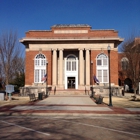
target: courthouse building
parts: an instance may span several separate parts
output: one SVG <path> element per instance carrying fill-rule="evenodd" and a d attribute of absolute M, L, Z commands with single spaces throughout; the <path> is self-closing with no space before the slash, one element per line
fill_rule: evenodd
<path fill-rule="evenodd" d="M 109 45 L 111 49 L 110 52 L 110 77 L 111 77 L 110 81 L 113 86 L 118 86 L 118 45 L 124 40 L 118 36 L 118 31 L 113 29 L 101 30 L 93 30 L 92 27 L 86 24 L 82 24 L 74 25 L 69 25 L 56 25 L 52 26 L 50 30 L 31 30 L 26 33 L 25 37 L 20 40 L 21 43 L 25 45 L 26 50 L 25 69 L 25 87 L 45 86 L 46 84 L 42 79 L 46 74 L 47 78 L 47 85 L 52 87 L 52 89 L 61 90 L 66 90 L 71 89 L 80 90 L 89 89 L 91 85 L 96 85 L 94 77 L 95 75 L 98 80 L 100 85 L 108 84 L 109 80 L 108 54 L 107 49 Z"/>

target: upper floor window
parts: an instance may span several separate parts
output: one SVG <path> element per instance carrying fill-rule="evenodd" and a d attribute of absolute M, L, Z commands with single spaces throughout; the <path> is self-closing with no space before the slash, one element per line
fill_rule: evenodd
<path fill-rule="evenodd" d="M 127 70 L 128 69 L 129 61 L 126 57 L 123 57 L 121 60 L 121 66 L 122 70 Z"/>
<path fill-rule="evenodd" d="M 67 57 L 66 68 L 67 71 L 76 71 L 76 57 L 71 55 L 72 56 Z"/>
<path fill-rule="evenodd" d="M 98 55 L 97 58 L 97 66 L 107 66 L 108 64 L 108 59 L 106 55 L 102 53 Z"/>
<path fill-rule="evenodd" d="M 38 54 L 35 58 L 35 66 L 45 66 L 46 64 L 46 57 L 42 54 Z"/>

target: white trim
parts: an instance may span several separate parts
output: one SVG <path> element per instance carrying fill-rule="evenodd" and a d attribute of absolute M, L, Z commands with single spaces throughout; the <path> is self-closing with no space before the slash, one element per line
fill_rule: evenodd
<path fill-rule="evenodd" d="M 96 71 L 97 77 L 100 83 L 108 83 L 109 81 L 109 76 L 108 63 L 108 56 L 106 54 L 102 53 L 101 53 L 97 55 L 96 60 Z M 107 65 L 103 65 L 103 59 L 97 58 L 101 55 L 104 55 L 106 60 L 107 60 Z M 104 78 L 103 80 L 104 74 L 103 73 L 106 69 L 107 73 L 107 82 L 104 82 Z M 99 70 L 101 71 L 101 75 L 102 77 L 101 78 L 102 80 L 99 79 L 99 72 L 98 74 Z M 101 65 L 97 65 L 97 60 L 101 60 Z"/>
<path fill-rule="evenodd" d="M 66 70 L 67 68 L 67 63 L 66 65 L 67 61 L 67 57 L 71 56 L 69 55 L 64 59 L 65 60 L 65 89 L 68 89 L 67 85 L 67 81 L 68 77 L 75 77 L 75 89 L 78 89 L 78 59 L 75 55 L 71 54 L 73 56 L 75 56 L 76 60 L 76 71 L 68 71 Z"/>
<path fill-rule="evenodd" d="M 92 37 L 89 38 L 83 37 L 79 38 L 24 38 L 19 40 L 21 43 L 25 41 L 65 41 L 66 40 L 70 41 L 73 40 L 71 41 L 76 40 L 87 40 L 85 41 L 90 40 L 94 40 L 92 41 L 96 40 L 100 40 L 98 41 L 105 40 L 115 40 L 122 41 L 125 39 L 121 38 L 117 37 L 119 38 L 115 37 L 117 38 L 113 38 L 105 37 L 107 38 L 103 37 L 100 38 L 96 37 L 92 38 Z"/>
<path fill-rule="evenodd" d="M 34 58 L 34 83 L 43 83 L 43 81 L 41 81 L 41 80 L 46 73 L 46 60 L 47 60 L 45 55 L 41 53 L 44 57 L 45 58 L 35 58 L 40 54 L 37 54 Z M 36 70 L 38 70 L 37 79 L 38 79 L 36 82 Z M 38 60 L 38 63 L 36 63 L 37 61 L 35 60 Z M 36 65 L 37 64 L 39 65 Z"/>

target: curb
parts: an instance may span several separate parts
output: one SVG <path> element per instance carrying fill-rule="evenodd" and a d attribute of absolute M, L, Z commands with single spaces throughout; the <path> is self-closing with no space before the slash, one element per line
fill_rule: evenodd
<path fill-rule="evenodd" d="M 60 116 L 75 117 L 98 117 L 96 116 L 101 117 L 108 117 L 106 116 L 116 117 L 120 116 L 121 117 L 140 117 L 140 114 L 98 114 L 90 113 L 88 114 L 84 113 L 86 114 L 82 113 L 16 113 L 6 112 L 2 112 L 4 113 L 0 113 L 0 116 L 56 116 L 54 117 Z"/>

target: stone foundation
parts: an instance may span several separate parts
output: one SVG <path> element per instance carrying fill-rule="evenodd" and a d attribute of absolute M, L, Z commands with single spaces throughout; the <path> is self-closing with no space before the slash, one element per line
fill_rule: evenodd
<path fill-rule="evenodd" d="M 45 92 L 45 94 L 52 95 L 88 95 L 90 96 L 92 92 L 92 88 L 95 93 L 95 95 L 97 95 L 108 96 L 109 94 L 109 87 L 107 86 L 93 85 L 91 86 L 84 86 L 84 88 L 76 90 L 77 89 L 70 89 L 64 90 L 66 89 L 60 89 L 54 86 L 53 87 L 49 86 L 35 86 L 21 87 L 20 90 L 20 95 L 23 96 L 28 96 L 29 93 L 34 93 L 37 97 L 39 92 Z M 122 94 L 122 87 L 116 86 L 111 86 L 111 91 L 112 95 L 117 96 L 121 96 Z"/>

